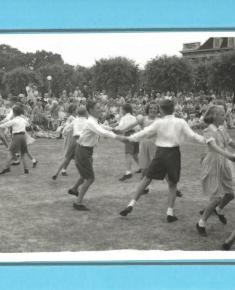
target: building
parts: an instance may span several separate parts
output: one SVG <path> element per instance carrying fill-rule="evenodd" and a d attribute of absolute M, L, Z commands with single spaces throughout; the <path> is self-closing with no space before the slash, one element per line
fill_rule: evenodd
<path fill-rule="evenodd" d="M 216 57 L 222 54 L 233 51 L 235 52 L 235 37 L 210 37 L 206 42 L 201 45 L 201 43 L 199 42 L 191 43 L 187 43 L 183 44 L 183 49 L 184 50 L 180 51 L 183 57 L 183 58 L 188 59 L 191 63 L 195 64 L 204 63 L 211 63 L 215 57 Z"/>

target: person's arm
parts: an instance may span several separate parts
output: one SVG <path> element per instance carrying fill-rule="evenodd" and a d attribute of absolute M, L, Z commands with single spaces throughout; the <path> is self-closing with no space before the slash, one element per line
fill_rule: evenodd
<path fill-rule="evenodd" d="M 13 116 L 13 111 L 11 110 L 7 115 L 0 123 L 1 124 L 5 123 L 9 121 L 13 118 L 14 114 Z"/>
<path fill-rule="evenodd" d="M 89 122 L 87 124 L 89 129 L 93 132 L 100 136 L 111 138 L 115 139 L 117 135 L 111 131 L 109 131 L 105 129 L 97 123 Z"/>
<path fill-rule="evenodd" d="M 106 130 L 111 131 L 114 129 L 112 127 L 107 124 L 103 124 L 100 126 Z"/>
<path fill-rule="evenodd" d="M 73 122 L 66 122 L 66 125 L 65 123 L 64 127 L 62 131 L 62 134 L 65 135 L 72 131 L 73 127 L 75 124 L 75 120 L 71 121 Z"/>
<path fill-rule="evenodd" d="M 0 124 L 0 128 L 7 128 L 12 127 L 12 126 L 14 123 L 14 119 L 10 120 L 2 124 Z"/>
<path fill-rule="evenodd" d="M 128 137 L 128 140 L 132 142 L 137 142 L 144 138 L 145 137 L 152 137 L 153 135 L 157 135 L 157 132 L 158 120 L 157 120 L 150 125 L 146 127 L 142 130 Z"/>
<path fill-rule="evenodd" d="M 235 142 L 231 139 L 228 144 L 231 148 L 235 149 Z"/>
<path fill-rule="evenodd" d="M 224 150 L 218 146 L 213 138 L 211 138 L 205 142 L 207 143 L 207 144 L 209 148 L 216 152 L 217 153 L 227 158 L 233 160 L 231 161 L 235 161 L 235 155 L 231 153 Z"/>
<path fill-rule="evenodd" d="M 185 120 L 181 120 L 183 121 L 182 129 L 184 136 L 191 139 L 192 140 L 194 140 L 199 143 L 204 144 L 205 144 L 205 138 L 202 136 L 198 134 L 193 131 Z"/>
<path fill-rule="evenodd" d="M 119 131 L 124 132 L 128 131 L 133 128 L 137 125 L 138 125 L 139 122 L 138 121 L 136 117 L 135 120 L 131 121 L 127 119 L 128 117 L 125 118 L 125 117 L 126 116 L 122 117 L 119 123 L 119 125 L 114 128 L 115 131 Z"/>

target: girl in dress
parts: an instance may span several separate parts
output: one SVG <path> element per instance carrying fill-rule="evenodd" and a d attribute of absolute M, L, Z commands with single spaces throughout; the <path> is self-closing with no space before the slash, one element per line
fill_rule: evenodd
<path fill-rule="evenodd" d="M 63 176 L 67 176 L 67 174 L 66 170 L 72 159 L 74 159 L 75 151 L 77 143 L 77 141 L 86 123 L 87 117 L 87 112 L 85 107 L 80 107 L 76 110 L 77 107 L 74 105 L 70 105 L 69 111 L 71 115 L 69 117 L 63 130 L 63 133 L 65 137 L 65 156 L 56 173 L 51 179 L 56 180 L 61 170 L 62 170 L 62 174 Z M 76 118 L 75 115 L 79 115 Z M 74 111 L 75 108 L 75 113 Z"/>
<path fill-rule="evenodd" d="M 67 153 L 70 146 L 71 142 L 73 139 L 73 131 L 71 126 L 70 128 L 70 125 L 75 119 L 77 115 L 77 106 L 73 104 L 72 103 L 69 107 L 68 112 L 68 117 L 64 126 L 63 132 L 64 138 L 64 159 L 62 163 L 60 165 L 56 173 L 52 178 L 54 180 L 56 180 L 61 170 L 62 170 L 62 173 L 60 173 L 64 176 L 66 176 L 68 175 L 66 171 L 67 167 L 68 166 L 70 161 L 69 162 L 65 162 Z M 69 130 L 67 129 L 69 126 Z"/>
<path fill-rule="evenodd" d="M 232 179 L 232 174 L 231 165 L 229 159 L 235 161 L 234 155 L 227 151 L 229 146 L 235 149 L 235 144 L 228 134 L 224 126 L 225 117 L 225 112 L 223 106 L 211 106 L 204 115 L 204 122 L 209 125 L 204 131 L 204 136 L 208 145 L 206 153 L 201 162 L 202 170 L 202 183 L 203 193 L 210 196 L 209 205 L 201 212 L 202 216 L 196 226 L 198 233 L 202 236 L 207 236 L 206 227 L 206 223 L 211 214 L 214 212 L 222 223 L 226 225 L 227 221 L 223 212 L 224 207 L 234 198 Z"/>
<path fill-rule="evenodd" d="M 142 177 L 144 177 L 145 176 L 150 165 L 155 156 L 157 147 L 156 146 L 154 142 L 154 138 L 147 138 L 140 141 L 139 156 L 139 165 L 141 169 Z M 159 113 L 159 107 L 155 102 L 151 102 L 153 103 L 148 104 L 145 109 L 146 116 L 138 115 L 135 122 L 124 130 L 124 132 L 130 130 L 138 125 L 140 125 L 141 129 L 143 129 L 147 127 L 153 123 L 157 118 Z M 182 194 L 178 189 L 176 195 L 181 198 Z M 144 190 L 144 194 L 147 194 L 149 191 L 148 187 Z M 155 137 L 157 136 L 152 136 Z"/>

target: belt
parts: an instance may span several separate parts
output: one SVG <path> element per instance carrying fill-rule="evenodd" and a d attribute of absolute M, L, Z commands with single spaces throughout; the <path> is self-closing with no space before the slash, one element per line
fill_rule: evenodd
<path fill-rule="evenodd" d="M 78 143 L 80 147 L 82 147 L 90 150 L 94 148 L 89 146 L 84 146 Z"/>
<path fill-rule="evenodd" d="M 13 135 L 25 135 L 25 132 L 16 132 L 18 133 L 13 133 Z"/>

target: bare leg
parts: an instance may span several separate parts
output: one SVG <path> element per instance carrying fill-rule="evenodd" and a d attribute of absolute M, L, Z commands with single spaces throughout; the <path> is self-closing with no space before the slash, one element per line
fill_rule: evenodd
<path fill-rule="evenodd" d="M 8 158 L 6 164 L 6 168 L 10 168 L 10 166 L 13 159 L 14 161 L 15 156 L 16 155 L 10 152 L 9 153 Z"/>
<path fill-rule="evenodd" d="M 71 158 L 67 159 L 64 159 L 62 163 L 60 165 L 56 173 L 53 177 L 56 177 L 54 178 L 52 179 L 56 179 L 57 178 L 59 174 L 62 169 L 66 169 L 68 166 L 71 160 Z"/>
<path fill-rule="evenodd" d="M 225 241 L 222 247 L 224 250 L 230 250 L 230 249 L 233 244 L 235 240 L 235 229 Z"/>
<path fill-rule="evenodd" d="M 175 183 L 171 183 L 173 182 L 168 181 L 169 194 L 168 195 L 168 208 L 172 208 L 173 209 L 175 204 L 176 196 L 177 184 Z"/>
<path fill-rule="evenodd" d="M 78 178 L 77 182 L 76 182 L 72 188 L 72 189 L 74 192 L 78 191 L 79 186 L 81 186 L 84 182 L 85 180 L 81 177 L 82 178 Z"/>
<path fill-rule="evenodd" d="M 139 199 L 148 185 L 150 184 L 152 180 L 150 178 L 146 177 L 144 177 L 140 182 L 134 195 L 134 197 L 125 209 L 120 212 L 121 217 L 122 216 L 126 216 L 132 211 L 135 204 Z"/>
<path fill-rule="evenodd" d="M 1 130 L 0 132 L 0 138 L 5 146 L 7 149 L 9 145 L 5 135 Z"/>
<path fill-rule="evenodd" d="M 139 184 L 135 193 L 134 198 L 135 201 L 138 201 L 141 196 L 146 188 L 151 182 L 152 180 L 150 178 L 144 177 Z"/>
<path fill-rule="evenodd" d="M 174 183 L 168 180 L 168 186 L 169 190 L 168 199 L 167 218 L 167 222 L 174 222 L 178 220 L 178 219 L 174 214 L 174 207 L 176 198 L 177 184 L 178 183 Z"/>
<path fill-rule="evenodd" d="M 208 206 L 205 209 L 203 214 L 201 218 L 202 221 L 206 222 L 211 215 L 218 204 L 220 203 L 221 199 L 222 198 L 215 198 L 213 199 L 212 199 Z"/>
<path fill-rule="evenodd" d="M 230 201 L 234 199 L 234 194 L 232 193 L 228 193 L 226 194 L 225 194 L 218 205 L 218 207 L 222 210 Z"/>
<path fill-rule="evenodd" d="M 129 174 L 127 173 L 131 174 L 132 170 L 132 158 L 131 153 L 130 155 L 129 153 L 125 155 L 126 163 L 126 174 Z"/>
<path fill-rule="evenodd" d="M 139 167 L 139 158 L 138 154 L 133 154 L 133 158 L 138 167 Z"/>
<path fill-rule="evenodd" d="M 26 153 L 28 157 L 31 161 L 35 158 L 29 153 L 29 152 Z"/>
<path fill-rule="evenodd" d="M 81 187 L 77 200 L 77 204 L 82 204 L 84 197 L 89 188 L 94 181 L 94 179 L 88 179 L 84 181 Z"/>

